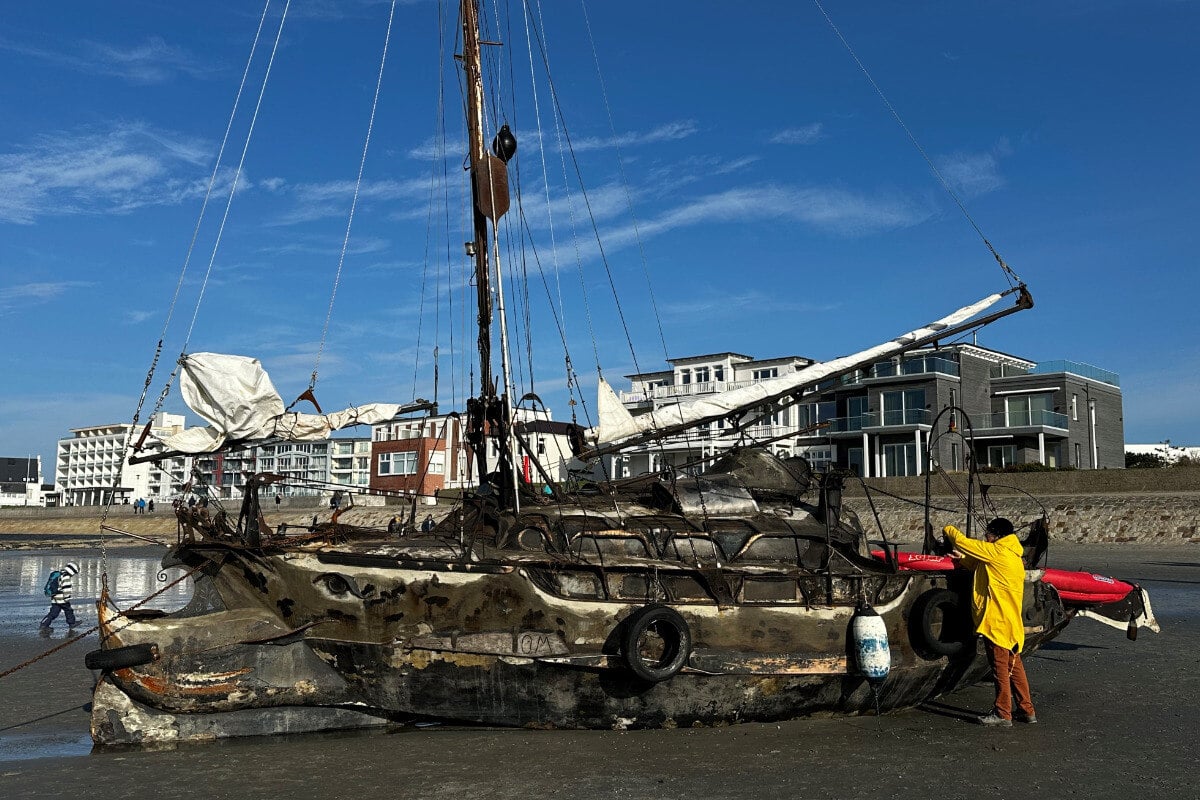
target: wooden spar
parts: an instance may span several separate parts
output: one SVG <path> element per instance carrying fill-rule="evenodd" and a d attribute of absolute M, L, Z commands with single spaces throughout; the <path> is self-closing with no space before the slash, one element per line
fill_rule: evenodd
<path fill-rule="evenodd" d="M 953 337 L 970 330 L 982 327 L 1008 315 L 1033 307 L 1033 299 L 1023 283 L 1002 293 L 1000 298 L 1017 292 L 1018 296 L 1015 305 L 977 319 L 967 320 L 906 343 L 901 347 L 889 353 L 888 357 L 894 357 L 937 341 Z M 728 409 L 717 415 L 702 417 L 685 422 L 664 426 L 627 437 L 615 442 L 586 449 L 576 454 L 580 459 L 590 459 L 617 452 L 650 441 L 660 440 L 667 437 L 746 409 Z M 796 395 L 811 387 L 807 385 L 792 385 L 784 392 L 759 398 L 754 402 L 753 408 L 774 402 L 784 397 Z M 876 359 L 872 358 L 865 361 L 856 361 L 839 370 L 822 375 L 814 384 L 832 380 L 866 366 Z"/>

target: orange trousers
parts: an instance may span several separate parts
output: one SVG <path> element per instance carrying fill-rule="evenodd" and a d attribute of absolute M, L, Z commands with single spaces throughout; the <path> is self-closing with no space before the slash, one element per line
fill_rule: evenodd
<path fill-rule="evenodd" d="M 988 659 L 992 670 L 996 693 L 995 704 L 995 713 L 1005 719 L 1011 720 L 1013 715 L 1013 700 L 1024 715 L 1031 717 L 1035 715 L 1028 681 L 1020 654 L 999 646 L 985 638 Z"/>

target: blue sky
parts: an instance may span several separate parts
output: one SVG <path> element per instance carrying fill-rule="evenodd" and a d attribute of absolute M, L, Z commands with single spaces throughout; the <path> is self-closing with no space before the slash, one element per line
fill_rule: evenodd
<path fill-rule="evenodd" d="M 487 35 L 507 45 L 488 49 L 519 88 L 504 95 L 502 115 L 518 133 L 528 233 L 547 281 L 526 249 L 530 310 L 511 305 L 521 370 L 559 419 L 568 418 L 561 341 L 543 301 L 552 296 L 589 404 L 597 364 L 618 389 L 629 372 L 661 368 L 665 355 L 734 351 L 762 357 L 796 354 L 824 360 L 875 344 L 1007 285 L 986 248 L 812 3 L 631 2 L 542 1 L 545 51 L 574 155 L 558 144 L 540 52 L 535 52 L 539 112 L 530 111 L 529 57 L 521 17 Z M 1031 288 L 1038 306 L 984 330 L 978 343 L 1035 360 L 1075 359 L 1120 373 L 1127 441 L 1200 444 L 1200 366 L 1195 281 L 1200 85 L 1200 4 L 1183 0 L 895 3 L 824 1 L 828 13 L 992 244 Z M 147 410 L 182 348 L 259 356 L 287 401 L 304 389 L 321 351 L 317 396 L 325 407 L 433 396 L 432 351 L 438 348 L 442 408 L 462 403 L 474 346 L 462 281 L 460 92 L 452 74 L 444 93 L 448 155 L 440 156 L 438 3 L 399 2 L 346 256 L 341 255 L 391 4 L 364 0 L 293 1 L 216 255 L 212 251 L 283 4 L 273 2 L 171 320 Z M 130 420 L 174 296 L 262 10 L 260 2 L 8 4 L 0 37 L 0 236 L 0 455 L 43 454 L 50 478 L 55 441 L 76 427 Z M 339 264 L 340 278 L 324 348 L 320 340 Z M 519 279 L 521 255 L 511 249 L 504 261 Z M 617 286 L 625 324 L 616 315 L 609 284 Z M 174 388 L 163 408 L 184 411 Z"/>

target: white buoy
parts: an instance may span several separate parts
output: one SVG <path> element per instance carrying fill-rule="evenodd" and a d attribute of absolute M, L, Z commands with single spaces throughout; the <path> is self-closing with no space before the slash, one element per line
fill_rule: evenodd
<path fill-rule="evenodd" d="M 874 688 L 885 680 L 890 670 L 891 657 L 886 625 L 881 616 L 866 602 L 862 602 L 856 609 L 851 621 L 851 642 L 859 671 Z"/>

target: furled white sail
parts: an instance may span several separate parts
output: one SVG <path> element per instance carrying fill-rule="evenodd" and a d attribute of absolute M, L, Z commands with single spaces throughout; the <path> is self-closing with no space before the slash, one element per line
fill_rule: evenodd
<path fill-rule="evenodd" d="M 598 425 L 587 432 L 588 440 L 599 447 L 616 444 L 643 434 L 681 430 L 757 407 L 816 385 L 828 377 L 890 356 L 921 340 L 934 336 L 939 332 L 972 319 L 1000 300 L 1005 294 L 993 294 L 974 304 L 964 307 L 945 317 L 887 342 L 859 352 L 829 361 L 816 363 L 798 371 L 743 387 L 700 397 L 689 401 L 665 406 L 641 415 L 606 413 L 605 388 L 611 396 L 612 390 L 602 380 L 598 406 L 600 410 Z"/>
<path fill-rule="evenodd" d="M 285 411 L 284 403 L 258 360 L 249 357 L 211 353 L 195 353 L 184 357 L 181 362 L 180 387 L 182 396 L 189 408 L 209 423 L 210 427 L 194 427 L 161 439 L 167 450 L 193 454 L 217 451 L 228 441 L 255 440 L 274 438 L 292 441 L 309 441 L 327 438 L 332 431 L 356 424 L 370 424 L 391 419 L 402 407 L 396 404 L 372 403 L 329 414 L 310 414 Z"/>

